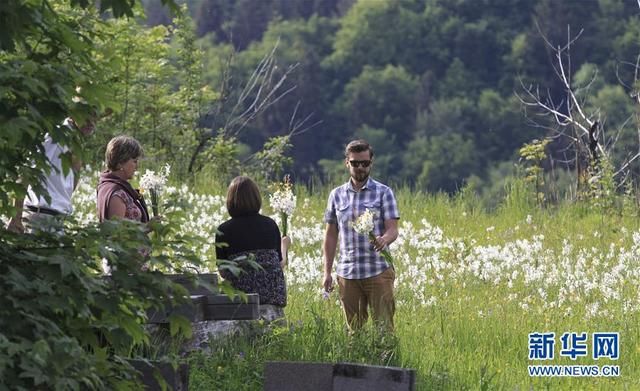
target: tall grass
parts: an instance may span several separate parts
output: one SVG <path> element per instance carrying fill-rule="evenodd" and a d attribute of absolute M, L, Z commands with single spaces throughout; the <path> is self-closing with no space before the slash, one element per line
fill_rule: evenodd
<path fill-rule="evenodd" d="M 632 236 L 639 228 L 637 217 L 620 213 L 603 213 L 583 204 L 570 204 L 544 209 L 535 208 L 526 189 L 515 181 L 501 207 L 493 213 L 486 213 L 472 193 L 453 198 L 443 195 L 428 195 L 403 188 L 396 191 L 400 209 L 402 242 L 394 250 L 398 263 L 396 331 L 394 336 L 382 336 L 369 328 L 353 336 L 346 332 L 336 294 L 324 301 L 319 293 L 321 263 L 322 217 L 329 188 L 314 188 L 313 195 L 299 188 L 299 200 L 306 204 L 298 209 L 292 221 L 293 259 L 287 272 L 295 283 L 290 288 L 286 327 L 276 328 L 259 337 L 234 339 L 220 344 L 210 356 L 196 354 L 193 358 L 192 386 L 196 389 L 261 389 L 263 362 L 270 360 L 287 360 L 333 362 L 345 361 L 415 368 L 418 372 L 418 389 L 634 389 L 640 387 L 638 312 L 638 266 L 629 259 L 640 259 Z M 617 331 L 621 336 L 619 361 L 595 363 L 619 365 L 623 374 L 618 378 L 532 378 L 528 376 L 528 333 L 554 331 L 558 336 L 565 332 Z M 568 285 L 564 282 L 544 283 L 545 275 L 539 278 L 523 277 L 530 267 L 532 273 L 560 269 L 564 272 L 549 273 L 549 279 L 570 278 L 576 273 L 581 277 Z M 594 364 L 590 354 L 575 361 L 557 355 L 561 346 L 558 339 L 554 360 L 539 364 Z M 296 229 L 317 225 L 316 236 L 296 241 Z M 625 268 L 620 278 L 608 279 L 609 269 L 615 265 Z M 498 269 L 490 272 L 473 269 L 476 256 L 485 262 L 477 268 Z M 295 268 L 316 273 L 305 280 Z M 520 252 L 505 254 L 516 243 L 520 243 Z M 534 254 L 531 258 L 508 261 L 509 257 L 525 257 L 528 251 Z M 574 291 L 560 293 L 574 284 Z M 615 290 L 615 294 L 607 295 L 608 288 Z"/>
<path fill-rule="evenodd" d="M 543 208 L 535 207 L 530 194 L 516 184 L 494 212 L 487 213 L 472 192 L 453 197 L 420 193 L 406 188 L 395 189 L 401 215 L 399 238 L 392 247 L 397 271 L 396 290 L 397 307 L 395 335 L 382 335 L 368 328 L 354 335 L 347 334 L 336 292 L 326 301 L 320 293 L 322 267 L 323 213 L 330 187 L 297 188 L 298 207 L 290 223 L 292 245 L 288 270 L 289 303 L 286 309 L 287 325 L 268 328 L 262 335 L 226 339 L 217 343 L 210 354 L 196 353 L 192 355 L 191 387 L 195 390 L 258 390 L 262 388 L 264 362 L 270 360 L 334 362 L 353 362 L 416 368 L 419 390 L 458 390 L 591 389 L 595 390 L 640 389 L 640 224 L 634 207 L 607 209 L 584 203 L 571 203 Z M 565 332 L 587 332 L 590 344 L 591 332 L 611 331 L 620 333 L 620 359 L 594 361 L 589 354 L 574 361 L 559 355 L 561 334 Z M 526 367 L 532 364 L 620 365 L 621 377 L 573 378 L 531 378 Z M 195 214 L 186 221 L 212 217 L 197 227 L 214 227 L 225 219 L 224 201 L 205 197 L 197 199 L 197 206 L 181 205 Z M 534 363 L 529 360 L 528 334 L 535 332 L 556 332 L 555 359 Z M 202 180 L 193 188 L 175 193 L 174 197 L 189 198 L 194 192 L 223 196 L 227 185 Z M 263 194 L 263 213 L 279 219 L 269 208 L 267 195 Z M 214 233 L 208 228 L 197 232 L 213 241 Z"/>

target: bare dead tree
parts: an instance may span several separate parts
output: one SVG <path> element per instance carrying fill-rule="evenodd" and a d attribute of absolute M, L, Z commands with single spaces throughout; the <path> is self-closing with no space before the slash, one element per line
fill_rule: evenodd
<path fill-rule="evenodd" d="M 288 135 L 289 138 L 306 132 L 318 125 L 322 123 L 322 120 L 319 120 L 311 124 L 308 124 L 309 120 L 313 117 L 314 113 L 313 112 L 301 119 L 297 119 L 297 114 L 301 103 L 302 102 L 298 101 L 293 112 L 289 122 Z"/>
<path fill-rule="evenodd" d="M 527 85 L 521 80 L 522 92 L 515 92 L 519 99 L 526 108 L 532 108 L 536 115 L 552 119 L 552 121 L 543 122 L 527 116 L 529 124 L 543 129 L 555 139 L 561 139 L 569 142 L 575 150 L 574 157 L 563 161 L 569 166 L 573 164 L 576 168 L 578 185 L 588 169 L 595 169 L 603 159 L 608 159 L 623 129 L 621 127 L 611 136 L 606 135 L 603 122 L 600 117 L 600 110 L 596 109 L 589 113 L 584 109 L 586 96 L 597 75 L 597 70 L 589 81 L 584 87 L 573 87 L 570 69 L 571 63 L 571 47 L 579 38 L 583 31 L 572 37 L 569 25 L 567 31 L 567 43 L 563 46 L 554 45 L 539 31 L 546 44 L 551 48 L 555 58 L 552 64 L 555 73 L 561 84 L 564 95 L 560 102 L 556 102 L 549 91 L 541 92 L 539 86 Z M 638 130 L 638 149 L 636 153 L 628 156 L 614 168 L 613 176 L 626 176 L 632 162 L 640 157 L 640 130 Z M 623 124 L 629 123 L 628 118 Z"/>
<path fill-rule="evenodd" d="M 592 161 L 597 165 L 599 160 L 598 147 L 598 142 L 597 135 L 599 122 L 595 121 L 589 130 L 589 149 L 591 156 Z"/>
<path fill-rule="evenodd" d="M 293 71 L 298 67 L 298 63 L 290 65 L 282 72 L 278 68 L 275 54 L 279 43 L 279 39 L 271 50 L 262 58 L 240 90 L 234 102 L 230 101 L 231 93 L 235 87 L 232 83 L 231 74 L 233 59 L 233 54 L 227 59 L 220 83 L 220 97 L 207 113 L 204 118 L 213 118 L 214 125 L 206 131 L 200 134 L 198 142 L 191 156 L 188 171 L 193 172 L 198 157 L 204 150 L 209 141 L 221 134 L 227 137 L 237 137 L 248 124 L 295 89 L 296 85 L 285 88 L 285 82 Z"/>
<path fill-rule="evenodd" d="M 638 85 L 640 81 L 640 53 L 636 58 L 635 63 L 625 62 L 620 62 L 616 68 L 616 76 L 619 82 L 629 93 L 630 98 L 634 100 L 640 106 L 640 92 L 638 89 Z M 640 157 L 640 127 L 637 127 L 636 131 L 638 148 L 636 153 L 632 156 L 628 156 L 624 163 L 618 170 L 619 171 L 625 170 L 625 176 L 628 175 L 627 169 L 634 161 Z M 626 67 L 630 66 L 633 70 L 633 77 L 631 85 L 624 82 L 620 74 L 620 66 Z M 636 124 L 640 124 L 640 114 L 637 110 L 634 115 Z M 632 118 L 628 118 L 623 125 L 624 126 Z M 640 0 L 638 0 L 639 9 L 640 7 Z"/>
<path fill-rule="evenodd" d="M 242 161 L 242 164 L 256 167 L 261 165 L 262 170 L 267 177 L 271 175 L 276 175 L 279 173 L 270 171 L 272 164 L 261 157 L 273 154 L 280 155 L 284 153 L 284 150 L 289 143 L 292 137 L 293 137 L 306 132 L 321 124 L 323 120 L 320 120 L 310 123 L 311 118 L 313 117 L 314 113 L 307 114 L 305 117 L 298 119 L 298 111 L 300 107 L 300 101 L 298 101 L 289 120 L 289 127 L 286 134 L 282 136 L 278 136 L 280 142 L 276 143 L 272 151 L 267 151 L 266 147 L 265 150 L 256 152 L 250 155 Z"/>

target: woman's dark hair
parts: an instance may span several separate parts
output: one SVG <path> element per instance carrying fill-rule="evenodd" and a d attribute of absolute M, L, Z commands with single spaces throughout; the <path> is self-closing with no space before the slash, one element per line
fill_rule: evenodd
<path fill-rule="evenodd" d="M 261 207 L 261 197 L 260 192 L 256 183 L 246 176 L 238 176 L 231 181 L 227 193 L 227 199 L 226 204 L 229 215 L 233 217 L 250 214 L 258 213 Z"/>
<path fill-rule="evenodd" d="M 105 163 L 109 171 L 116 171 L 120 169 L 120 165 L 131 159 L 137 159 L 143 155 L 143 149 L 139 142 L 132 137 L 124 135 L 114 137 L 110 140 L 106 148 L 105 155 Z"/>
<path fill-rule="evenodd" d="M 345 149 L 345 157 L 349 157 L 349 153 L 357 153 L 367 151 L 370 153 L 370 158 L 373 158 L 374 154 L 373 148 L 367 141 L 362 139 L 357 139 L 359 140 L 354 140 L 348 143 Z"/>

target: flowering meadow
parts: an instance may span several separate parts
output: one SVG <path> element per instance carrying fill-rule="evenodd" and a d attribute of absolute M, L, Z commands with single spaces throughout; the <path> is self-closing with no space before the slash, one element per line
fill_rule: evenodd
<path fill-rule="evenodd" d="M 287 326 L 276 328 L 264 336 L 222 343 L 211 355 L 195 354 L 192 358 L 191 388 L 196 389 L 262 389 L 262 364 L 268 360 L 345 361 L 416 368 L 418 389 L 528 389 L 640 389 L 640 222 L 636 212 L 602 211 L 583 203 L 544 209 L 533 207 L 524 202 L 512 203 L 487 214 L 470 198 L 429 195 L 402 189 L 396 191 L 401 216 L 398 240 L 390 247 L 396 270 L 397 313 L 395 337 L 375 335 L 375 329 L 349 336 L 345 330 L 336 291 L 324 299 L 321 291 L 322 269 L 323 211 L 330 188 L 310 190 L 296 187 L 297 209 L 289 219 L 289 232 L 292 242 L 286 275 L 288 286 Z M 194 190 L 182 185 L 165 187 L 163 197 L 169 208 L 181 208 L 184 213 L 180 226 L 183 231 L 206 239 L 196 249 L 214 270 L 214 228 L 226 219 L 225 185 L 197 186 Z M 620 377 L 530 377 L 526 367 L 533 364 L 556 365 L 619 365 Z M 95 177 L 86 176 L 74 196 L 79 221 L 95 220 Z M 595 332 L 619 332 L 619 359 L 592 359 L 591 336 Z M 531 361 L 529 333 L 555 333 L 555 356 L 545 361 Z M 589 334 L 588 353 L 574 359 L 561 356 L 561 334 L 568 332 Z M 269 209 L 268 194 L 263 194 L 263 212 L 279 222 L 280 214 Z"/>

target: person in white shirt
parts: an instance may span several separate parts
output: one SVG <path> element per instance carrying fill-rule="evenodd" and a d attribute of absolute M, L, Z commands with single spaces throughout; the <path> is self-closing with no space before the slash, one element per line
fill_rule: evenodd
<path fill-rule="evenodd" d="M 25 233 L 24 220 L 30 232 L 35 226 L 45 226 L 54 227 L 61 222 L 60 217 L 69 216 L 73 211 L 71 196 L 79 180 L 78 175 L 81 165 L 80 160 L 74 157 L 72 163 L 72 169 L 65 175 L 62 165 L 61 155 L 68 152 L 69 148 L 53 141 L 49 133 L 46 133 L 43 145 L 45 153 L 51 167 L 49 173 L 45 174 L 43 186 L 50 198 L 49 202 L 43 194 L 36 194 L 32 186 L 28 186 L 27 196 L 23 199 L 19 198 L 15 200 L 16 215 L 10 219 L 7 229 L 19 233 Z M 80 127 L 70 118 L 66 118 L 62 125 L 72 130 L 78 130 L 85 136 L 94 131 L 96 118 L 94 116 L 86 121 L 84 125 Z"/>

